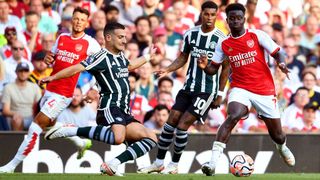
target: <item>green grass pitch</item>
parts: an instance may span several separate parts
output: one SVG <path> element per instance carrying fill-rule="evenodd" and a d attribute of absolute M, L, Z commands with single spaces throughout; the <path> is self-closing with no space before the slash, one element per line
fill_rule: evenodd
<path fill-rule="evenodd" d="M 29 174 L 16 173 L 12 174 L 0 174 L 0 180 L 12 180 L 10 179 L 25 180 L 29 179 L 32 180 L 65 180 L 63 179 L 70 180 L 86 180 L 84 179 L 101 180 L 109 179 L 118 180 L 116 179 L 125 180 L 203 180 L 201 179 L 207 180 L 211 179 L 216 180 L 239 179 L 239 177 L 236 177 L 231 174 L 219 174 L 212 177 L 207 177 L 201 174 L 186 174 L 170 175 L 150 174 L 146 175 L 142 174 L 127 173 L 124 177 L 114 177 L 116 176 L 111 177 L 105 176 L 98 174 L 53 174 L 45 173 Z M 297 179 L 295 180 L 306 179 L 304 180 L 311 179 L 320 179 L 320 174 L 300 173 L 275 173 L 273 174 L 262 174 L 256 175 L 254 174 L 249 177 L 240 177 L 240 179 L 250 180 L 251 179 L 256 180 L 254 179 L 261 180 L 290 180 Z"/>

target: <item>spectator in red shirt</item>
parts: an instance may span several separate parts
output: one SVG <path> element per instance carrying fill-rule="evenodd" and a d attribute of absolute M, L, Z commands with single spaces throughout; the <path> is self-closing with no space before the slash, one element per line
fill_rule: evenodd
<path fill-rule="evenodd" d="M 20 18 L 22 18 L 25 14 L 25 13 L 29 11 L 29 7 L 27 5 L 20 1 L 16 0 L 7 0 L 7 2 L 9 5 L 10 11 L 11 9 L 11 14 L 16 16 Z"/>
<path fill-rule="evenodd" d="M 28 46 L 31 52 L 36 52 L 42 50 L 41 39 L 41 34 L 38 28 L 38 26 L 40 19 L 39 15 L 35 12 L 34 11 L 31 11 L 27 12 L 25 17 L 26 27 L 24 34 L 26 38 Z"/>

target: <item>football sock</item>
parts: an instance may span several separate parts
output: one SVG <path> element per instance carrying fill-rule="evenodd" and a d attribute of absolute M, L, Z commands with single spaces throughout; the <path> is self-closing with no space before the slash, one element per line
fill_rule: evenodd
<path fill-rule="evenodd" d="M 156 142 L 149 138 L 145 138 L 132 144 L 122 153 L 118 156 L 116 158 L 122 163 L 126 162 L 130 160 L 133 160 L 141 156 L 142 156 L 148 152 L 153 148 L 156 146 Z"/>
<path fill-rule="evenodd" d="M 215 141 L 213 143 L 212 151 L 212 155 L 210 163 L 214 165 L 215 167 L 216 165 L 216 164 L 220 157 L 223 152 L 224 148 L 226 148 L 226 144 L 221 142 Z"/>
<path fill-rule="evenodd" d="M 276 144 L 276 148 L 280 150 L 281 150 L 286 147 L 286 139 L 285 142 L 283 144 L 279 144 L 275 143 Z"/>
<path fill-rule="evenodd" d="M 179 162 L 181 156 L 183 151 L 185 148 L 187 144 L 188 139 L 188 135 L 187 131 L 180 129 L 177 128 L 176 132 L 176 136 L 174 144 L 174 151 L 172 159 L 172 162 L 177 163 Z"/>
<path fill-rule="evenodd" d="M 173 140 L 173 135 L 175 128 L 167 123 L 166 122 L 163 128 L 163 129 L 159 138 L 158 147 L 157 160 L 155 161 L 162 162 L 158 160 L 163 160 L 165 157 L 166 153 L 169 148 L 169 147 Z"/>
<path fill-rule="evenodd" d="M 34 122 L 32 122 L 29 128 L 27 136 L 23 141 L 18 150 L 16 154 L 12 160 L 6 165 L 13 168 L 16 168 L 25 158 L 33 149 L 39 136 L 43 130 L 42 129 L 39 125 Z"/>
<path fill-rule="evenodd" d="M 86 127 L 82 127 L 78 128 L 77 133 L 78 136 L 80 136 L 95 140 L 107 143 L 108 144 L 115 144 L 115 141 L 114 134 L 110 127 L 108 127 L 97 125 L 99 126 Z"/>

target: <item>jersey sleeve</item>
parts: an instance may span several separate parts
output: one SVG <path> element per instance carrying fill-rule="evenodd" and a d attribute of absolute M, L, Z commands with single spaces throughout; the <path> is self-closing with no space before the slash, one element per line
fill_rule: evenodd
<path fill-rule="evenodd" d="M 189 43 L 190 39 L 190 32 L 192 31 L 188 31 L 184 34 L 183 39 L 182 45 L 180 51 L 184 53 L 189 54 L 190 52 L 190 41 Z"/>
<path fill-rule="evenodd" d="M 100 45 L 94 38 L 90 38 L 89 41 L 89 46 L 87 50 L 87 55 L 91 55 L 91 54 L 99 52 L 101 50 L 101 46 Z"/>
<path fill-rule="evenodd" d="M 257 35 L 259 44 L 267 50 L 269 54 L 273 55 L 274 54 L 280 50 L 279 44 L 278 46 L 271 38 L 268 34 L 260 30 L 254 30 L 255 34 Z"/>
<path fill-rule="evenodd" d="M 56 40 L 54 45 L 53 46 L 51 50 L 51 52 L 55 54 L 57 50 L 59 39 L 60 41 L 60 35 L 59 35 Z"/>
<path fill-rule="evenodd" d="M 98 52 L 90 55 L 83 61 L 80 64 L 84 66 L 86 70 L 90 72 L 91 71 L 99 71 L 103 70 L 106 66 L 104 65 L 105 61 L 102 61 L 105 59 L 105 55 L 102 51 L 102 50 Z"/>
<path fill-rule="evenodd" d="M 218 43 L 215 49 L 215 52 L 213 54 L 211 63 L 216 64 L 221 64 L 225 58 L 225 55 L 222 49 L 222 41 L 218 41 Z"/>

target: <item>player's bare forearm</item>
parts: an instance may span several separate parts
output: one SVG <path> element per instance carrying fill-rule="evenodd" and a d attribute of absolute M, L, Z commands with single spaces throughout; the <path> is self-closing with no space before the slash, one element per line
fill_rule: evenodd
<path fill-rule="evenodd" d="M 210 63 L 203 69 L 206 74 L 210 75 L 214 75 L 218 72 L 220 65 Z"/>
<path fill-rule="evenodd" d="M 131 71 L 142 66 L 143 65 L 147 62 L 146 58 L 143 56 L 140 57 L 130 61 L 130 62 L 128 66 L 128 70 Z"/>
<path fill-rule="evenodd" d="M 175 61 L 166 68 L 167 72 L 171 72 L 176 70 L 184 66 L 186 63 L 188 59 L 189 54 L 186 54 L 181 52 L 179 56 L 177 57 Z"/>
<path fill-rule="evenodd" d="M 85 71 L 85 67 L 83 65 L 79 64 L 74 64 L 76 65 L 73 65 L 60 71 L 54 75 L 52 76 L 54 76 L 54 80 L 62 79 L 65 78 L 70 77 L 80 72 Z"/>
<path fill-rule="evenodd" d="M 286 59 L 285 52 L 284 51 L 280 49 L 277 53 L 276 53 L 271 56 L 276 60 L 277 64 L 284 63 L 285 63 L 285 57 Z"/>
<path fill-rule="evenodd" d="M 285 60 L 286 56 L 285 57 L 285 52 L 281 49 L 276 53 L 271 56 L 276 60 L 278 66 L 283 73 L 286 74 L 287 78 L 290 79 L 289 74 L 290 72 L 288 68 L 287 67 Z"/>
<path fill-rule="evenodd" d="M 225 60 L 224 62 L 223 60 L 221 74 L 219 78 L 219 91 L 224 91 L 228 78 L 230 70 L 229 61 Z"/>

